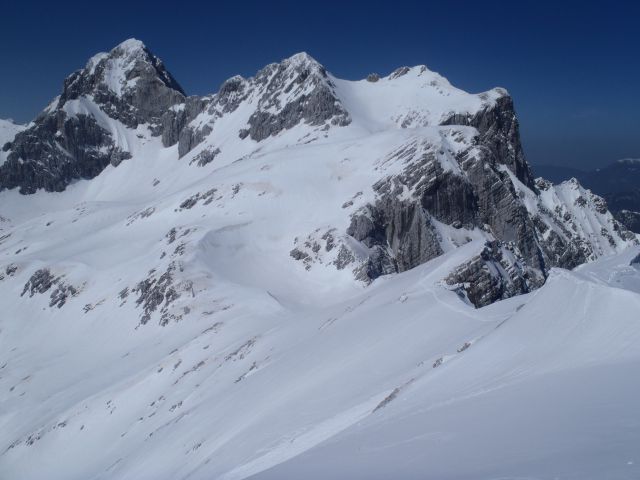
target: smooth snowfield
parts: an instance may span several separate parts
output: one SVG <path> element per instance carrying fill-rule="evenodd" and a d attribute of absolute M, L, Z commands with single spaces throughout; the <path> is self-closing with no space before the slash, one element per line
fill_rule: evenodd
<path fill-rule="evenodd" d="M 617 267 L 603 269 L 596 263 L 578 273 L 555 271 L 546 285 L 528 298 L 515 298 L 503 303 L 520 303 L 515 312 L 457 358 L 415 382 L 401 398 L 385 407 L 384 413 L 372 415 L 305 453 L 253 477 L 257 479 L 300 478 L 380 479 L 389 478 L 424 479 L 491 479 L 498 478 L 557 479 L 635 479 L 639 476 L 640 414 L 636 377 L 640 362 L 640 333 L 638 271 L 628 266 L 629 254 L 602 263 Z M 613 274 L 617 288 L 591 278 Z"/>

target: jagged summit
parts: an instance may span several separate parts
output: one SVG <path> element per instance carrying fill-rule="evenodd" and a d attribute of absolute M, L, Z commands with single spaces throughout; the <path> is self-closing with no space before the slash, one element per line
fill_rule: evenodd
<path fill-rule="evenodd" d="M 285 59 L 283 59 L 281 63 L 287 63 L 294 66 L 311 66 L 324 68 L 319 62 L 308 53 L 303 51 L 292 55 Z"/>
<path fill-rule="evenodd" d="M 139 79 L 148 81 L 155 78 L 160 81 L 167 87 L 185 95 L 183 89 L 168 71 L 161 60 L 156 56 L 139 40 L 133 38 L 124 41 L 107 53 L 103 52 L 92 56 L 87 63 L 84 69 L 72 74 L 65 83 L 65 90 L 69 89 L 79 80 L 83 83 L 84 93 L 88 93 L 87 88 L 105 87 L 116 95 L 121 96 L 128 90 L 134 89 Z"/>
<path fill-rule="evenodd" d="M 120 44 L 109 52 L 95 55 L 89 60 L 85 68 L 75 72 L 65 79 L 62 92 L 23 132 L 18 132 L 4 148 L 6 160 L 0 167 L 0 188 L 19 188 L 22 193 L 32 193 L 41 188 L 51 191 L 60 191 L 77 178 L 93 178 L 109 165 L 118 165 L 122 160 L 130 158 L 135 150 L 133 136 L 160 136 L 163 132 L 163 118 L 172 107 L 185 101 L 185 93 L 159 58 L 154 55 L 138 40 L 130 39 Z M 133 133 L 142 127 L 143 131 Z"/>
<path fill-rule="evenodd" d="M 307 52 L 302 51 L 294 54 L 279 61 L 270 63 L 260 70 L 255 76 L 260 76 L 260 72 L 272 72 L 278 70 L 285 70 L 290 69 L 293 71 L 306 71 L 315 74 L 326 75 L 326 70 L 324 66 Z"/>
<path fill-rule="evenodd" d="M 278 62 L 274 62 L 267 65 L 258 71 L 256 75 L 247 79 L 241 75 L 236 74 L 224 81 L 220 88 L 218 93 L 224 92 L 230 85 L 242 82 L 252 81 L 265 74 L 268 75 L 278 70 L 306 71 L 307 74 L 316 73 L 326 75 L 326 71 L 323 65 L 306 52 L 299 52 L 283 59 Z"/>
<path fill-rule="evenodd" d="M 124 41 L 114 47 L 108 52 L 100 52 L 92 56 L 87 63 L 85 69 L 92 73 L 98 63 L 105 58 L 110 57 L 133 57 L 131 56 L 143 57 L 148 56 L 149 52 L 146 46 L 142 41 L 132 38 Z"/>

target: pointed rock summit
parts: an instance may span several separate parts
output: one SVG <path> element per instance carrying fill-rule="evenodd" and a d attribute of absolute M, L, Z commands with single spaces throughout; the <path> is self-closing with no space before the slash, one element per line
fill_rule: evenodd
<path fill-rule="evenodd" d="M 96 54 L 88 61 L 86 66 L 80 73 L 91 76 L 95 75 L 97 79 L 115 93 L 120 94 L 124 89 L 131 87 L 136 78 L 148 76 L 154 77 L 168 87 L 185 95 L 183 90 L 178 83 L 166 69 L 161 60 L 156 56 L 140 41 L 136 39 L 129 39 L 114 47 L 110 52 Z"/>
<path fill-rule="evenodd" d="M 123 42 L 107 53 L 99 53 L 91 58 L 84 69 L 75 72 L 65 80 L 63 92 L 56 107 L 61 108 L 66 102 L 88 96 L 112 118 L 119 120 L 130 128 L 135 128 L 141 123 L 159 124 L 162 116 L 171 106 L 183 102 L 186 96 L 182 88 L 165 67 L 162 61 L 157 57 L 139 40 L 130 39 Z"/>
<path fill-rule="evenodd" d="M 40 188 L 50 191 L 62 191 L 73 179 L 94 178 L 110 164 L 115 166 L 132 155 L 124 130 L 147 127 L 140 135 L 158 136 L 163 133 L 163 117 L 170 108 L 185 101 L 185 95 L 181 87 L 164 66 L 161 60 L 150 52 L 140 40 L 131 39 L 123 42 L 109 52 L 96 54 L 88 61 L 86 67 L 75 72 L 65 79 L 62 92 L 23 132 L 17 133 L 13 139 L 3 147 L 3 156 L 7 159 L 0 167 L 0 189 L 18 187 L 22 193 L 33 193 Z"/>
<path fill-rule="evenodd" d="M 277 64 L 270 65 L 260 71 L 252 81 L 254 89 L 260 94 L 259 106 L 249 119 L 249 128 L 242 131 L 241 136 L 247 136 L 256 141 L 260 141 L 303 122 L 311 126 L 321 126 L 327 123 L 334 125 L 345 126 L 351 122 L 350 116 L 337 95 L 335 85 L 329 77 L 324 67 L 306 53 L 302 52 L 294 55 Z"/>

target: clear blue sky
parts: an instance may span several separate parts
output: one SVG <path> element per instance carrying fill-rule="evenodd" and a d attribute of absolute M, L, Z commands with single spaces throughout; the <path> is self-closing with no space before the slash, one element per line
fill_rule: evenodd
<path fill-rule="evenodd" d="M 27 0 L 3 2 L 0 35 L 0 117 L 24 122 L 33 118 L 61 89 L 63 79 L 96 52 L 108 50 L 129 36 L 143 40 L 163 61 L 189 94 L 214 93 L 223 80 L 237 73 L 247 77 L 266 64 L 305 50 L 341 78 L 358 79 L 373 71 L 385 74 L 402 65 L 424 64 L 448 78 L 455 85 L 474 93 L 496 86 L 507 87 L 516 101 L 526 154 L 532 163 L 550 163 L 590 168 L 626 156 L 640 157 L 640 7 L 633 1 L 581 2 L 415 1 L 360 2 L 308 1 L 143 2 L 114 0 L 107 2 L 33 2 Z"/>

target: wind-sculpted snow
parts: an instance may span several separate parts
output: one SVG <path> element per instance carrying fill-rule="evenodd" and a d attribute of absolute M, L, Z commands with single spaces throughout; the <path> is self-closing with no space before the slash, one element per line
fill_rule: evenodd
<path fill-rule="evenodd" d="M 0 476 L 23 479 L 126 478 L 172 479 L 329 477 L 334 478 L 452 478 L 503 477 L 632 478 L 637 472 L 633 450 L 640 439 L 633 376 L 640 362 L 639 286 L 637 238 L 611 216 L 604 201 L 573 181 L 556 186 L 531 176 L 521 149 L 513 102 L 502 88 L 475 95 L 460 91 L 426 67 L 406 68 L 354 82 L 336 79 L 306 53 L 265 67 L 252 78 L 231 77 L 214 96 L 186 97 L 156 57 L 137 41 L 128 41 L 106 54 L 99 54 L 67 83 L 67 91 L 24 131 L 16 127 L 7 138 L 9 158 L 0 171 L 0 287 Z M 612 449 L 602 449 L 583 432 L 608 439 Z"/>

